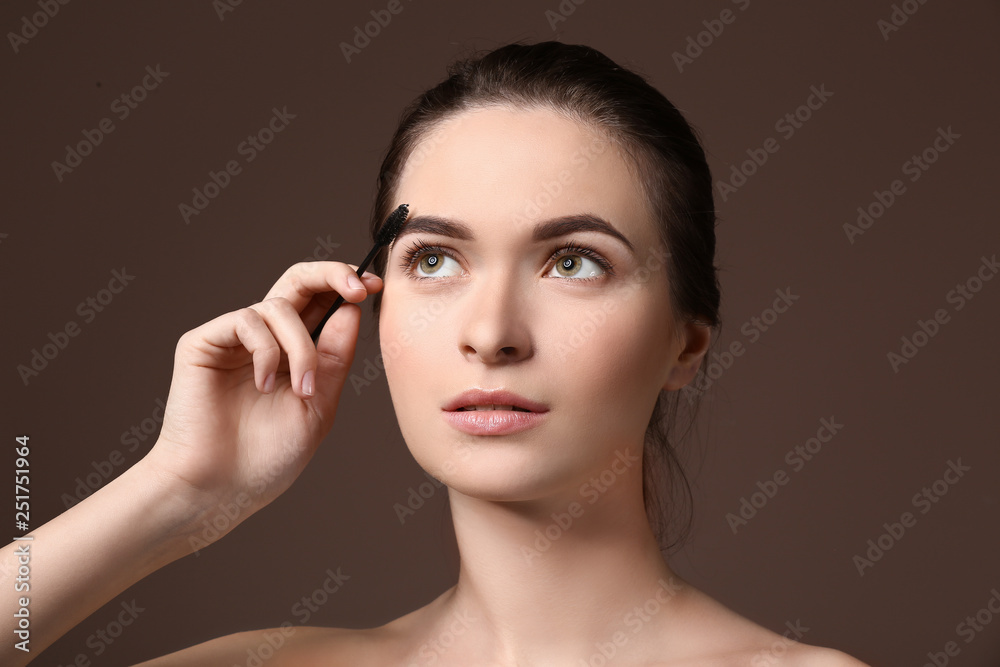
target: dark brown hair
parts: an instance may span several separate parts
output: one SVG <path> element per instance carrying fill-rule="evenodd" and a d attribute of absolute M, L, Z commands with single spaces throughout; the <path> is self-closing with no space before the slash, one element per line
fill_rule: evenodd
<path fill-rule="evenodd" d="M 381 225 L 398 203 L 396 194 L 400 176 L 417 145 L 444 122 L 468 110 L 497 106 L 519 109 L 549 109 L 601 133 L 629 158 L 627 163 L 640 184 L 668 255 L 666 263 L 671 302 L 671 315 L 676 323 L 696 322 L 715 328 L 720 327 L 720 288 L 714 263 L 716 222 L 711 175 L 702 147 L 691 126 L 670 101 L 637 73 L 622 67 L 592 47 L 550 41 L 531 45 L 515 43 L 456 61 L 448 69 L 448 78 L 415 99 L 404 111 L 381 165 L 371 225 L 373 242 Z M 670 430 L 675 427 L 681 391 L 661 392 L 646 430 L 643 460 L 643 497 L 647 515 L 663 550 L 684 542 L 690 529 L 692 495 L 689 483 L 670 439 Z M 662 483 L 667 485 L 671 512 L 687 506 L 677 532 L 666 519 L 664 505 L 658 490 Z M 373 260 L 374 273 L 385 276 L 387 254 L 384 247 Z M 376 328 L 382 292 L 371 298 Z"/>

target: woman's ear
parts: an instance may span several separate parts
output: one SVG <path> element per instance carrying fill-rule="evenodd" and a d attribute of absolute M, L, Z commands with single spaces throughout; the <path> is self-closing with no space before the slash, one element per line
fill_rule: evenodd
<path fill-rule="evenodd" d="M 711 341 L 711 328 L 707 325 L 695 322 L 689 322 L 684 324 L 677 336 L 676 350 L 678 350 L 676 357 L 671 355 L 667 378 L 663 386 L 664 390 L 679 390 L 693 380 L 707 351 Z"/>

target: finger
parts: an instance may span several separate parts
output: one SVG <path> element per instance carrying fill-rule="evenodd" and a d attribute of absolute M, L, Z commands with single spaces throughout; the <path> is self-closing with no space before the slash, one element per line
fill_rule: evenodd
<path fill-rule="evenodd" d="M 299 310 L 303 321 L 309 331 L 313 331 L 324 318 L 340 295 L 344 294 L 344 301 L 353 302 L 363 300 L 367 294 L 380 291 L 383 287 L 383 280 L 376 275 L 366 271 L 361 275 L 361 283 L 365 287 L 364 291 L 354 290 L 360 293 L 360 297 L 352 295 L 348 281 L 356 275 L 357 265 L 336 262 L 308 262 L 305 266 L 293 265 L 272 288 L 272 292 L 291 293 L 301 295 L 302 302 L 311 295 L 307 304 Z M 329 267 L 334 267 L 338 273 L 331 277 Z M 291 302 L 297 306 L 298 300 L 290 297 Z M 336 291 L 329 291 L 332 283 Z M 321 274 L 326 269 L 326 275 Z"/>
<path fill-rule="evenodd" d="M 339 296 L 336 292 L 328 292 L 315 295 L 311 302 L 301 311 L 301 316 L 309 331 L 314 331 Z M 361 278 L 369 294 L 376 293 L 383 289 L 384 284 L 382 279 L 376 275 L 365 272 Z"/>
<path fill-rule="evenodd" d="M 272 297 L 249 307 L 260 315 L 281 348 L 287 355 L 292 389 L 300 398 L 308 398 L 314 394 L 317 355 L 310 336 L 297 311 L 289 301 L 282 297 Z"/>
<path fill-rule="evenodd" d="M 291 303 L 297 312 L 301 312 L 312 300 L 315 295 L 333 292 L 343 296 L 345 301 L 356 302 L 363 300 L 368 294 L 367 286 L 380 288 L 382 282 L 379 278 L 361 280 L 359 285 L 351 283 L 351 279 L 358 281 L 356 273 L 357 266 L 338 262 L 327 262 L 301 262 L 289 267 L 273 286 L 264 299 L 283 297 Z"/>
<path fill-rule="evenodd" d="M 323 400 L 313 401 L 312 406 L 321 416 L 326 424 L 331 424 L 341 393 L 346 383 L 354 359 L 362 309 L 358 305 L 344 303 L 325 325 L 316 343 L 316 350 L 318 358 L 316 378 L 316 392 Z"/>
<path fill-rule="evenodd" d="M 272 391 L 281 354 L 278 343 L 260 314 L 252 308 L 244 308 L 220 316 L 184 334 L 178 342 L 176 354 L 178 360 L 194 365 L 227 370 L 244 366 L 248 352 L 252 360 L 256 388 L 265 393 Z"/>
<path fill-rule="evenodd" d="M 369 294 L 379 291 L 384 285 L 383 279 L 377 275 L 368 271 L 362 273 L 361 279 L 367 289 Z"/>

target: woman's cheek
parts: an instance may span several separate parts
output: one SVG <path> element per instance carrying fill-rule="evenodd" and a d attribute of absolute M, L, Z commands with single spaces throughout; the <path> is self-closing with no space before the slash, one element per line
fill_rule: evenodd
<path fill-rule="evenodd" d="M 440 309 L 433 309 L 436 314 L 431 316 L 428 302 L 417 298 L 405 298 L 397 302 L 400 306 L 384 312 L 380 320 L 380 340 L 383 363 L 390 390 L 394 384 L 402 392 L 406 392 L 411 402 L 418 401 L 411 383 L 428 391 L 436 390 L 435 384 L 440 376 L 443 335 L 442 328 L 444 318 Z"/>
<path fill-rule="evenodd" d="M 394 307 L 386 308 L 384 304 L 380 315 L 379 330 L 381 361 L 391 388 L 393 377 L 405 372 L 405 368 L 408 356 L 419 343 L 400 319 L 401 313 Z"/>
<path fill-rule="evenodd" d="M 619 317 L 620 308 L 611 300 L 604 300 L 582 305 L 577 305 L 561 310 L 558 315 L 550 319 L 554 324 L 549 336 L 549 341 L 560 363 L 575 362 L 591 367 L 605 365 L 608 356 L 616 353 L 614 346 L 628 343 L 627 332 L 621 331 L 622 326 Z"/>
<path fill-rule="evenodd" d="M 588 382 L 593 382 L 593 391 L 615 397 L 612 403 L 623 401 L 627 404 L 634 401 L 637 393 L 641 394 L 646 391 L 652 378 L 660 372 L 658 368 L 664 356 L 661 332 L 649 314 L 654 311 L 654 306 L 641 299 L 627 299 L 618 301 L 602 302 L 572 317 L 573 326 L 563 333 L 564 350 L 569 349 L 572 355 L 566 354 L 566 361 L 576 361 L 576 367 L 585 373 Z"/>

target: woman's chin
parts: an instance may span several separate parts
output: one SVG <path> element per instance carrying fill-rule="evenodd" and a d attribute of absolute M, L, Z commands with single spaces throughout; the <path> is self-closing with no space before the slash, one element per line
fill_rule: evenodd
<path fill-rule="evenodd" d="M 565 470 L 557 470 L 558 465 L 549 470 L 536 459 L 532 461 L 518 461 L 508 459 L 489 461 L 481 457 L 476 461 L 467 461 L 444 468 L 431 462 L 418 462 L 425 471 L 453 491 L 468 497 L 487 501 L 504 502 L 524 502 L 575 493 L 580 481 L 567 478 Z"/>

